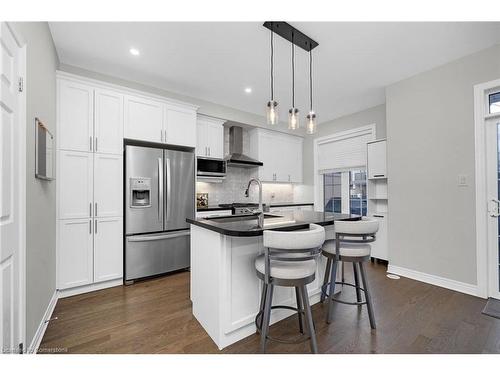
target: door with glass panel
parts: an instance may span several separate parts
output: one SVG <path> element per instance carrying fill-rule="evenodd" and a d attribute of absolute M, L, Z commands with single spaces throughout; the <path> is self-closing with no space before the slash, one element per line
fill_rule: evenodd
<path fill-rule="evenodd" d="M 324 208 L 324 212 L 347 213 L 366 216 L 367 212 L 366 179 L 366 168 L 356 168 L 344 171 L 328 173 L 323 175 Z"/>
<path fill-rule="evenodd" d="M 487 118 L 485 122 L 486 130 L 487 171 L 487 182 L 488 214 L 489 218 L 488 227 L 488 246 L 489 250 L 488 259 L 489 291 L 489 296 L 500 299 L 500 197 L 500 114 L 500 89 L 499 89 L 487 95 L 488 111 Z"/>

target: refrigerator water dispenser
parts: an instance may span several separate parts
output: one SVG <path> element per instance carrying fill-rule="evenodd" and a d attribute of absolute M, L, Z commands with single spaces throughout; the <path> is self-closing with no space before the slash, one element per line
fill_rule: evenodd
<path fill-rule="evenodd" d="M 151 207 L 151 178 L 130 178 L 130 188 L 131 192 L 130 207 L 133 208 L 142 208 Z"/>

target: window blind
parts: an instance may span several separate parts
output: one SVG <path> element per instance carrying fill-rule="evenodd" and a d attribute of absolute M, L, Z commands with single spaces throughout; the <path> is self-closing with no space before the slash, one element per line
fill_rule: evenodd
<path fill-rule="evenodd" d="M 326 140 L 318 144 L 317 161 L 318 170 L 321 174 L 344 170 L 357 167 L 362 167 L 366 166 L 367 142 L 372 141 L 373 137 L 371 130 L 367 131 L 357 133 L 337 139 Z"/>

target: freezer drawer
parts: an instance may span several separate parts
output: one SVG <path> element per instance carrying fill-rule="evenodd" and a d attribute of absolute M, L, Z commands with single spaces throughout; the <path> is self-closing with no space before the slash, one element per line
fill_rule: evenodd
<path fill-rule="evenodd" d="M 183 231 L 166 232 L 155 234 L 128 236 L 126 237 L 125 260 L 125 280 L 131 280 L 173 271 L 189 267 L 190 263 L 190 230 L 181 230 Z"/>

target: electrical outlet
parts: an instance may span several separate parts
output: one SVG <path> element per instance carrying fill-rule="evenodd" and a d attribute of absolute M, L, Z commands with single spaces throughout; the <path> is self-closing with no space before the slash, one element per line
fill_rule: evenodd
<path fill-rule="evenodd" d="M 271 199 L 274 199 L 275 197 L 275 193 L 273 192 L 271 192 Z"/>
<path fill-rule="evenodd" d="M 467 175 L 461 174 L 459 175 L 458 176 L 458 186 L 468 186 Z"/>

